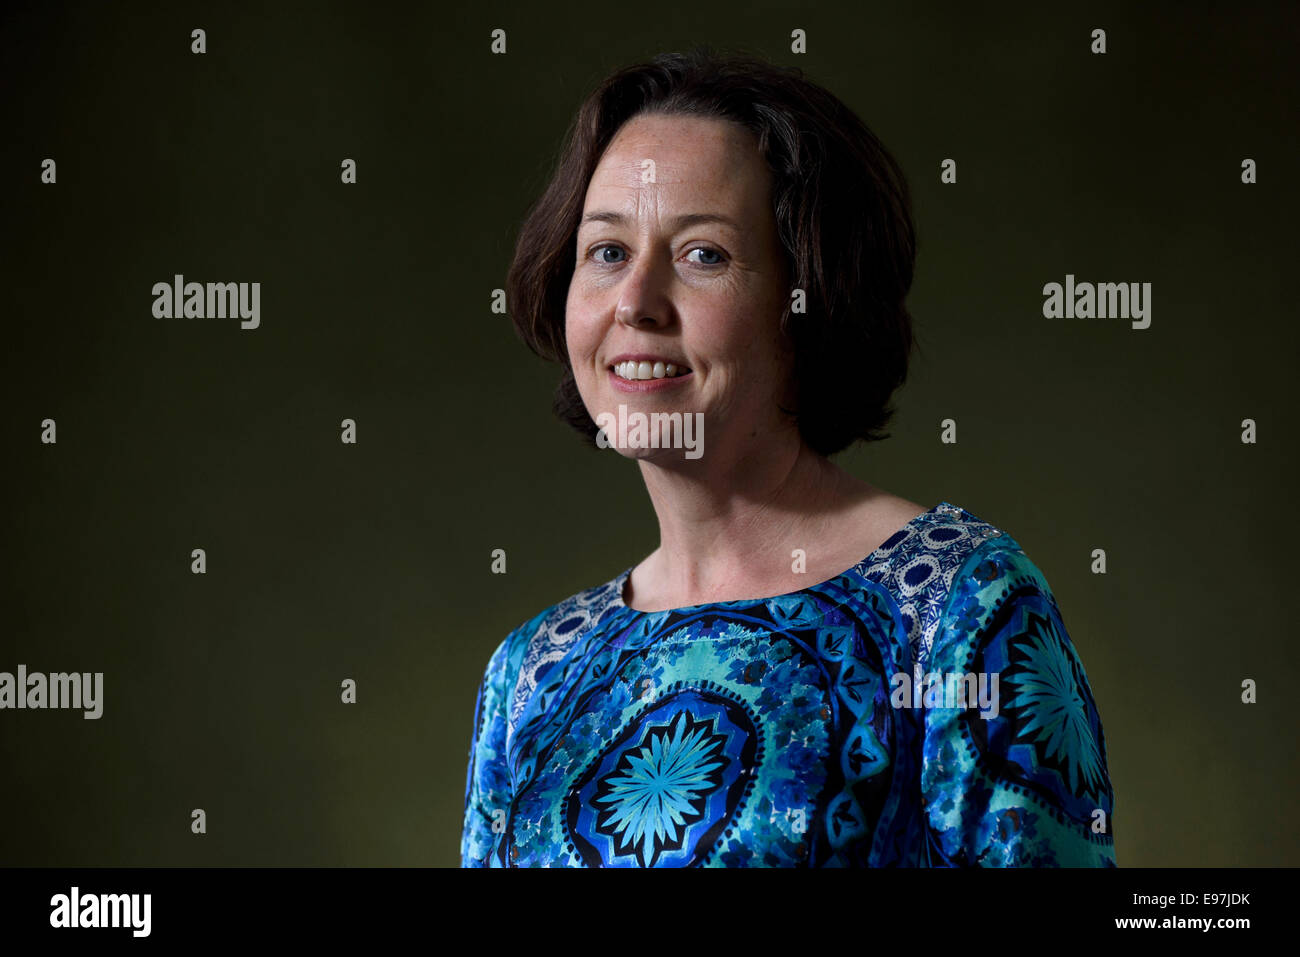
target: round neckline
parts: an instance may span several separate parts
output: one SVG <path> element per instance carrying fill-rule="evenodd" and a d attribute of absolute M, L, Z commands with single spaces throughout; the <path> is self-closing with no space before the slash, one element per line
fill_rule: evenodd
<path fill-rule="evenodd" d="M 696 611 L 702 609 L 747 605 L 789 598 L 810 590 L 833 584 L 854 574 L 859 567 L 872 564 L 877 555 L 883 552 L 888 544 L 919 523 L 945 509 L 960 512 L 960 508 L 944 500 L 926 511 L 917 515 L 892 533 L 875 549 L 865 557 L 840 573 L 825 580 L 790 592 L 770 596 L 724 600 L 648 611 L 629 607 L 624 600 L 624 590 L 628 579 L 635 566 L 629 566 L 611 582 L 614 593 L 612 604 L 616 609 L 640 615 L 663 615 Z"/>

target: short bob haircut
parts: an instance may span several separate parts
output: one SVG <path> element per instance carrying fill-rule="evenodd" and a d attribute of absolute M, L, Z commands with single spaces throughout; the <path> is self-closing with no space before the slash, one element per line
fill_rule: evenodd
<path fill-rule="evenodd" d="M 834 95 L 806 79 L 799 68 L 777 66 L 747 54 L 719 54 L 706 45 L 619 70 L 602 82 L 583 102 L 570 127 L 553 176 L 523 223 L 507 277 L 507 306 L 518 334 L 535 353 L 564 367 L 554 398 L 554 412 L 594 444 L 598 430 L 578 392 L 565 341 L 566 299 L 576 260 L 576 237 L 589 181 L 606 147 L 625 123 L 641 113 L 728 119 L 753 132 L 773 176 L 772 207 L 793 288 L 805 290 L 805 311 L 792 313 L 793 290 L 781 320 L 781 331 L 793 349 L 796 409 L 783 411 L 794 416 L 802 439 L 813 450 L 828 457 L 858 440 L 874 441 L 890 437 L 883 430 L 895 412 L 888 401 L 905 380 L 913 344 L 912 321 L 904 303 L 914 275 L 915 239 L 909 192 L 900 166 L 863 122 Z"/>

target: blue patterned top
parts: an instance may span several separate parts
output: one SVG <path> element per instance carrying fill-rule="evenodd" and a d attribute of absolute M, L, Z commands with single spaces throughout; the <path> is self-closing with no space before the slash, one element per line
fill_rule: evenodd
<path fill-rule="evenodd" d="M 832 579 L 783 596 L 642 612 L 623 604 L 623 586 L 631 570 L 547 609 L 510 633 L 492 654 L 478 692 L 467 779 L 461 854 L 463 866 L 1114 866 L 1113 802 L 1103 730 L 1085 672 L 1044 576 L 1009 535 L 944 501 L 907 524 L 858 565 Z"/>

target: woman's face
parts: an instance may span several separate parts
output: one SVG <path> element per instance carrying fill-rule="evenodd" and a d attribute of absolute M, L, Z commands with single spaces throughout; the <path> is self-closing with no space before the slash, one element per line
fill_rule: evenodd
<path fill-rule="evenodd" d="M 589 183 L 577 236 L 576 263 L 568 291 L 566 311 L 567 346 L 578 389 L 593 419 L 626 405 L 626 413 L 703 413 L 705 450 L 743 446 L 750 439 L 786 425 L 776 404 L 786 402 L 792 357 L 778 329 L 790 291 L 770 199 L 770 175 L 753 134 L 736 124 L 715 119 L 642 115 L 626 122 L 606 149 Z M 622 454 L 639 458 L 682 458 L 681 450 L 620 448 Z"/>

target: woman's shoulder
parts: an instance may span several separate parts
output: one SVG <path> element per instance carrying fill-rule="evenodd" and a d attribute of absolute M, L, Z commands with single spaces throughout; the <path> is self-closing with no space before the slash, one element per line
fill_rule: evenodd
<path fill-rule="evenodd" d="M 582 590 L 544 609 L 513 630 L 506 640 L 523 644 L 540 643 L 556 648 L 567 646 L 610 611 L 621 606 L 621 587 L 626 574 L 625 570 L 609 581 Z"/>
<path fill-rule="evenodd" d="M 510 699 L 509 708 L 512 725 L 535 687 L 555 663 L 563 659 L 576 642 L 607 614 L 621 606 L 621 584 L 626 575 L 625 571 L 607 582 L 581 590 L 539 612 L 510 631 L 494 650 L 487 668 L 488 676 L 494 676 Z"/>
<path fill-rule="evenodd" d="M 908 521 L 857 566 L 862 575 L 886 587 L 900 597 L 910 597 L 925 593 L 932 604 L 953 586 L 954 581 L 978 556 L 1001 550 L 1020 550 L 1019 543 L 998 526 L 977 516 L 963 507 L 944 501 Z"/>
<path fill-rule="evenodd" d="M 1007 628 L 1023 628 L 1031 614 L 1057 633 L 1063 646 L 1070 643 L 1057 600 L 1044 572 L 1015 538 L 997 526 L 980 519 L 965 510 L 952 505 L 951 523 L 935 523 L 933 535 L 943 536 L 945 530 L 966 532 L 967 536 L 953 536 L 962 545 L 952 557 L 933 598 L 934 616 L 914 656 L 923 664 L 942 645 L 955 658 L 967 657 L 988 643 L 990 636 Z"/>
<path fill-rule="evenodd" d="M 944 502 L 936 512 L 936 520 L 929 524 L 922 535 L 925 547 L 937 552 L 943 549 L 946 539 L 958 545 L 947 564 L 946 588 L 951 603 L 959 602 L 973 593 L 988 593 L 995 590 L 1006 596 L 1021 591 L 1033 591 L 1051 600 L 1051 592 L 1046 577 L 1017 539 L 1000 527 L 980 518 L 963 508 Z"/>
<path fill-rule="evenodd" d="M 920 526 L 906 544 L 912 552 L 901 557 L 901 567 L 915 575 L 915 564 L 929 562 L 928 570 L 935 574 L 945 604 L 949 609 L 976 594 L 986 597 L 993 592 L 1006 596 L 1031 591 L 1049 600 L 1053 600 L 1046 577 L 1016 538 L 999 526 L 979 517 L 959 506 L 944 502 L 921 518 Z M 900 564 L 900 558 L 894 555 L 894 564 Z"/>
<path fill-rule="evenodd" d="M 952 606 L 955 595 L 969 591 L 968 582 L 992 568 L 1007 569 L 1022 552 L 1020 544 L 1001 527 L 956 504 L 944 501 L 911 519 L 856 568 L 861 577 L 888 591 L 898 606 L 914 661 L 925 659 Z"/>

